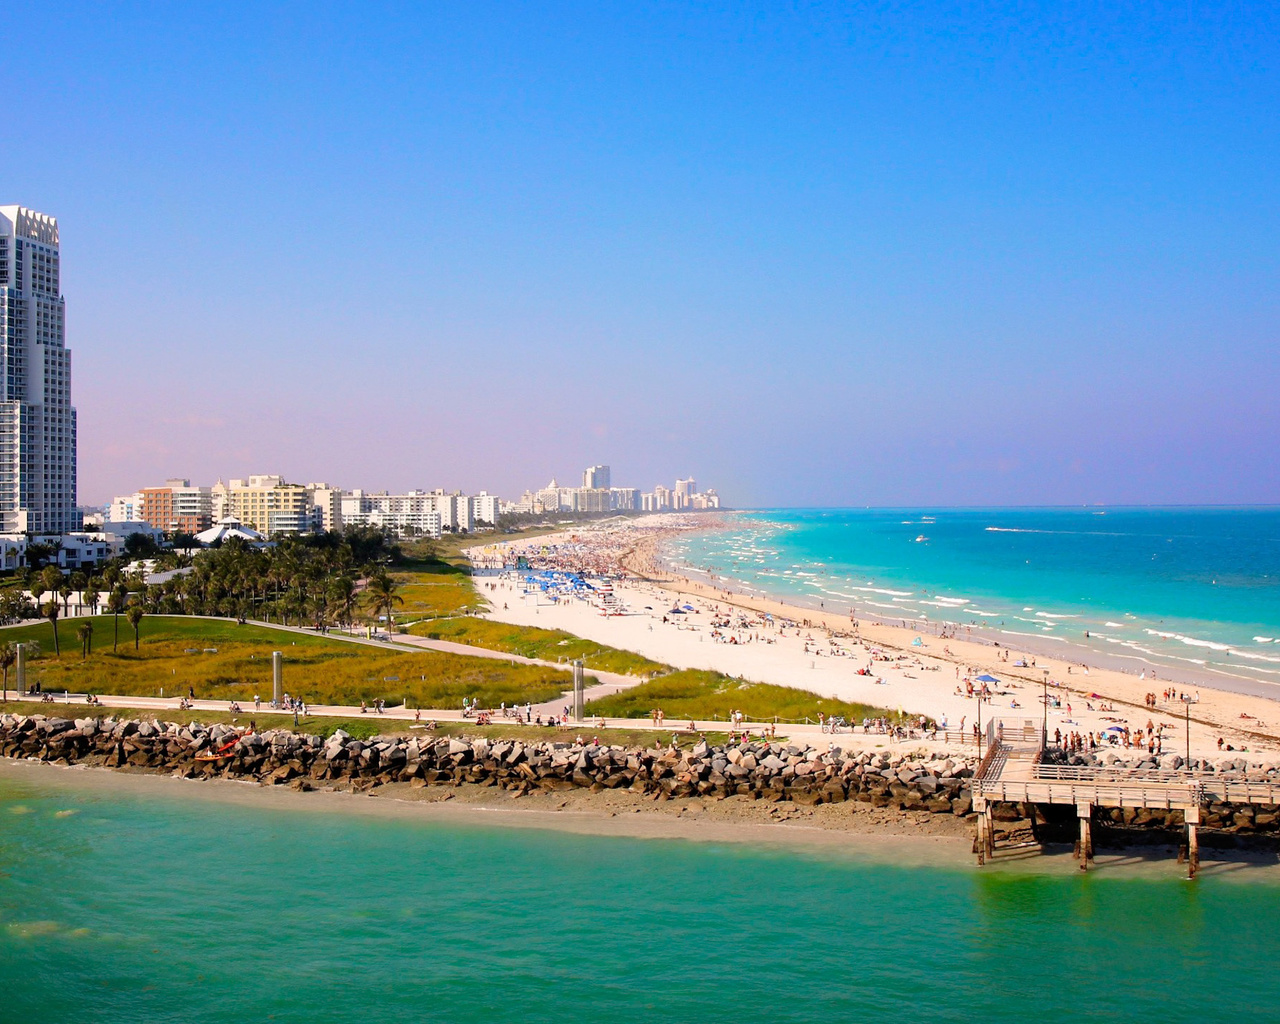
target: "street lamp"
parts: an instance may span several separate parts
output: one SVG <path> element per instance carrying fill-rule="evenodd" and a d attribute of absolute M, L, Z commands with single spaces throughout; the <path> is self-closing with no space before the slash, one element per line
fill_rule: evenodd
<path fill-rule="evenodd" d="M 975 745 L 981 748 L 981 721 L 982 693 L 981 688 L 975 688 L 975 694 L 977 698 L 977 730 L 978 734 L 975 741 Z"/>
<path fill-rule="evenodd" d="M 1189 712 L 1192 701 L 1189 695 L 1184 694 L 1182 699 L 1184 703 L 1185 717 L 1186 759 L 1187 767 L 1190 768 L 1190 736 L 1189 727 L 1190 723 Z"/>
<path fill-rule="evenodd" d="M 1042 697 L 1043 703 L 1042 747 L 1042 749 L 1047 749 L 1047 711 L 1048 707 L 1047 688 L 1049 677 L 1049 668 L 1043 668 L 1043 693 Z"/>

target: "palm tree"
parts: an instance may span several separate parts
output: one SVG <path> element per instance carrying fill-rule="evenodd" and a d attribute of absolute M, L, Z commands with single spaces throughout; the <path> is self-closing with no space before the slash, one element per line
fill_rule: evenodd
<path fill-rule="evenodd" d="M 52 626 L 55 648 L 55 656 L 60 658 L 60 648 L 57 622 L 59 615 L 58 603 L 56 599 L 52 599 L 45 606 L 43 610 L 44 617 L 50 621 Z"/>
<path fill-rule="evenodd" d="M 62 572 L 58 566 L 54 564 L 50 564 L 45 566 L 40 575 L 44 590 L 57 593 L 65 581 Z"/>
<path fill-rule="evenodd" d="M 88 583 L 88 575 L 83 571 L 77 571 L 70 575 L 69 582 L 71 591 L 79 594 L 78 602 L 81 609 L 85 604 L 85 593 Z M 64 603 L 64 617 L 67 610 L 65 602 Z"/>
<path fill-rule="evenodd" d="M 82 661 L 91 653 L 93 626 L 92 621 L 85 620 L 77 628 L 77 636 L 82 645 Z"/>
<path fill-rule="evenodd" d="M 91 610 L 91 614 L 96 615 L 100 598 L 100 594 L 98 589 L 96 580 L 91 576 L 87 579 L 85 588 L 82 594 L 82 601 L 87 604 Z"/>
<path fill-rule="evenodd" d="M 7 703 L 7 683 L 9 670 L 17 661 L 17 646 L 12 642 L 6 641 L 0 644 L 0 671 L 3 675 L 3 701 Z"/>
<path fill-rule="evenodd" d="M 328 590 L 329 605 L 330 613 L 338 624 L 350 627 L 358 601 L 355 583 L 349 576 L 343 575 L 335 578 L 331 581 Z"/>
<path fill-rule="evenodd" d="M 68 613 L 69 598 L 75 591 L 69 582 L 64 581 L 58 589 L 58 593 L 63 605 L 62 611 L 63 617 L 67 617 Z"/>
<path fill-rule="evenodd" d="M 126 617 L 133 628 L 135 635 L 135 651 L 139 649 L 139 629 L 140 623 L 145 613 L 140 604 L 133 604 L 127 610 Z"/>
<path fill-rule="evenodd" d="M 378 570 L 366 583 L 366 598 L 376 616 L 380 612 L 384 612 L 386 617 L 388 633 L 391 631 L 394 606 L 404 604 L 404 600 L 397 592 L 400 586 L 383 570 Z"/>
<path fill-rule="evenodd" d="M 118 638 L 118 621 L 120 612 L 124 611 L 127 601 L 128 593 L 122 583 L 116 583 L 112 588 L 108 597 L 108 608 L 114 616 L 113 652 L 117 650 Z"/>

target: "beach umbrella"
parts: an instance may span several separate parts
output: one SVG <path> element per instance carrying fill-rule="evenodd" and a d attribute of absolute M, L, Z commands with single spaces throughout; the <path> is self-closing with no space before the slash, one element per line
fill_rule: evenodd
<path fill-rule="evenodd" d="M 977 677 L 977 681 L 983 682 L 994 683 L 1000 682 L 997 678 L 988 674 L 984 674 Z"/>

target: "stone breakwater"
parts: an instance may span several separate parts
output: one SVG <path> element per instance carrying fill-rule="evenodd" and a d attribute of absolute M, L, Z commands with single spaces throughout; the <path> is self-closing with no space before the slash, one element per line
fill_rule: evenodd
<path fill-rule="evenodd" d="M 416 786 L 474 784 L 502 787 L 509 790 L 624 789 L 658 798 L 747 796 L 802 805 L 859 801 L 880 807 L 968 816 L 971 812 L 970 779 L 977 764 L 972 759 L 901 754 L 831 751 L 773 743 L 715 746 L 702 742 L 683 749 L 630 748 L 576 743 L 422 737 L 376 737 L 358 741 L 339 729 L 329 739 L 280 729 L 254 734 L 220 724 L 211 726 L 118 719 L 2 715 L 0 719 L 0 754 L 55 763 L 141 769 L 193 778 L 239 778 L 309 790 L 315 785 L 363 790 L 395 781 Z"/>
<path fill-rule="evenodd" d="M 826 750 L 767 742 L 713 746 L 704 741 L 679 749 L 640 748 L 577 743 L 422 736 L 355 739 L 340 729 L 327 738 L 280 729 L 255 734 L 222 723 L 210 726 L 108 717 L 67 719 L 41 715 L 21 716 L 0 714 L 0 755 L 55 763 L 142 770 L 191 778 L 233 778 L 306 790 L 317 787 L 361 791 L 391 783 L 430 786 L 482 785 L 518 792 L 569 790 L 624 790 L 657 799 L 747 797 L 806 806 L 852 801 L 888 809 L 972 817 L 974 758 L 902 752 Z M 1280 834 L 1280 807 L 1211 801 L 1202 810 L 1201 826 L 1219 832 Z M 1103 808 L 1094 812 L 1100 824 L 1155 832 L 1182 827 L 1182 812 L 1148 808 Z M 1237 755 L 1189 764 L 1199 774 L 1230 779 L 1280 778 L 1280 766 L 1251 763 Z M 1073 756 L 1051 753 L 1051 762 L 1136 768 L 1181 768 L 1182 758 L 1121 757 L 1109 751 Z M 1027 820 L 1027 808 L 1020 804 L 994 804 L 993 818 L 1007 823 Z"/>

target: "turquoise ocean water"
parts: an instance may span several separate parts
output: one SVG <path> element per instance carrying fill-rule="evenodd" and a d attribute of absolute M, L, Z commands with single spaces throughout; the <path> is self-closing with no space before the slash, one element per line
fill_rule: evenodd
<path fill-rule="evenodd" d="M 1194 884 L 1176 879 L 1176 864 L 1161 856 L 1165 877 L 1119 872 L 1054 877 L 971 869 L 912 869 L 738 846 L 597 837 L 225 804 L 200 798 L 50 785 L 11 775 L 0 785 L 0 1020 L 18 1022 L 434 1021 L 701 1020 L 1006 1022 L 1026 1020 L 1206 1022 L 1276 1019 L 1280 980 L 1274 968 L 1280 885 L 1203 876 Z"/>
<path fill-rule="evenodd" d="M 685 535 L 674 542 L 670 555 L 683 567 L 737 580 L 755 591 L 867 617 L 955 622 L 1047 652 L 1069 644 L 1139 671 L 1146 665 L 1177 669 L 1187 679 L 1206 668 L 1234 676 L 1255 692 L 1280 696 L 1280 508 L 1087 508 L 1083 509 L 971 509 L 780 510 L 728 516 L 726 529 Z"/>

